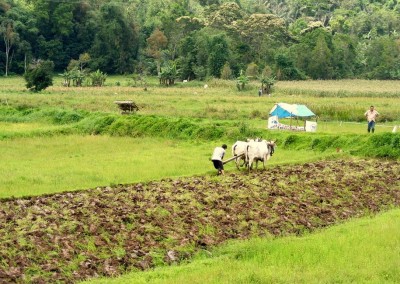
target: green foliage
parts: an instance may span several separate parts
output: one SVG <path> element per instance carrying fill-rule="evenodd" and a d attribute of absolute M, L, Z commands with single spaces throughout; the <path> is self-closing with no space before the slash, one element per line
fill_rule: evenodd
<path fill-rule="evenodd" d="M 222 69 L 225 64 L 228 60 L 229 56 L 229 49 L 227 40 L 225 35 L 221 34 L 220 35 L 216 35 L 212 37 L 210 42 L 208 62 L 209 70 L 209 74 L 217 78 L 220 78 Z"/>
<path fill-rule="evenodd" d="M 287 136 L 285 140 L 283 145 L 288 148 L 293 147 L 294 144 L 295 146 L 300 138 L 299 136 L 294 135 L 290 135 L 288 136 Z"/>
<path fill-rule="evenodd" d="M 123 7 L 115 2 L 112 2 L 101 5 L 99 18 L 98 19 L 98 28 L 95 34 L 92 47 L 91 47 L 89 52 L 91 57 L 90 65 L 92 70 L 96 70 L 99 69 L 109 73 L 129 73 L 133 71 L 134 61 L 137 55 L 138 49 L 138 43 L 136 30 L 132 21 L 125 15 Z"/>
<path fill-rule="evenodd" d="M 392 38 L 388 36 L 383 36 L 385 37 L 380 37 L 371 41 L 367 48 L 366 53 L 366 68 L 368 72 L 367 75 L 368 78 L 387 79 L 400 79 L 400 50 L 398 44 Z"/>
<path fill-rule="evenodd" d="M 3 43 L 0 49 L 0 57 L 4 59 L 0 65 L 0 73 L 23 74 L 29 61 L 34 57 L 53 61 L 57 71 L 74 69 L 74 65 L 81 71 L 89 67 L 93 70 L 99 69 L 110 74 L 141 72 L 145 70 L 150 74 L 158 74 L 163 63 L 169 60 L 175 60 L 182 71 L 179 75 L 182 80 L 204 79 L 208 76 L 220 77 L 224 65 L 228 62 L 235 78 L 252 62 L 261 68 L 265 66 L 276 66 L 278 80 L 296 80 L 308 77 L 318 79 L 332 79 L 360 77 L 374 79 L 396 79 L 400 78 L 397 42 L 399 37 L 400 23 L 399 5 L 394 1 L 379 3 L 375 1 L 352 1 L 348 2 L 306 1 L 300 2 L 292 0 L 263 2 L 259 1 L 184 1 L 134 0 L 123 3 L 112 1 L 96 1 L 84 5 L 79 1 L 70 2 L 40 0 L 36 1 L 22 0 L 18 1 L 7 1 L 0 15 L 2 26 Z M 275 61 L 282 48 L 289 50 L 283 67 Z"/>
<path fill-rule="evenodd" d="M 82 112 L 73 111 L 61 110 L 54 110 L 56 111 L 51 111 L 48 115 L 53 118 L 52 119 L 52 123 L 57 124 L 69 124 L 78 122 L 82 120 L 85 114 Z"/>
<path fill-rule="evenodd" d="M 309 66 L 309 72 L 310 76 L 314 79 L 333 79 L 332 57 L 332 53 L 327 43 L 324 34 L 319 34 L 316 44 L 310 55 L 312 59 Z"/>
<path fill-rule="evenodd" d="M 168 40 L 164 33 L 157 28 L 153 32 L 146 41 L 147 41 L 148 46 L 147 53 L 149 56 L 154 58 L 157 64 L 157 73 L 161 73 L 160 72 L 161 65 L 162 51 L 166 49 L 168 41 Z"/>
<path fill-rule="evenodd" d="M 108 75 L 104 73 L 99 70 L 96 71 L 91 73 L 90 72 L 89 77 L 90 77 L 92 86 L 96 86 L 100 87 L 103 86 L 106 80 L 107 76 Z"/>
<path fill-rule="evenodd" d="M 332 49 L 332 37 L 331 33 L 322 28 L 318 28 L 306 33 L 303 37 L 299 45 L 292 47 L 291 52 L 296 53 L 296 63 L 298 67 L 306 72 L 306 74 L 310 76 L 314 79 L 329 79 L 333 77 Z"/>
<path fill-rule="evenodd" d="M 65 73 L 59 74 L 63 79 L 64 80 L 62 84 L 66 87 L 70 87 L 71 82 L 72 78 L 72 76 L 70 72 L 68 71 L 63 72 Z"/>
<path fill-rule="evenodd" d="M 175 80 L 179 77 L 179 70 L 178 70 L 176 62 L 171 61 L 164 64 L 166 65 L 163 66 L 159 75 L 160 84 L 168 86 L 173 85 L 175 84 Z"/>
<path fill-rule="evenodd" d="M 252 63 L 248 64 L 246 70 L 245 75 L 251 80 L 253 80 L 257 78 L 259 74 L 258 67 L 253 61 Z"/>
<path fill-rule="evenodd" d="M 81 134 L 90 134 L 92 135 L 107 134 L 107 131 L 109 131 L 109 127 L 116 119 L 117 118 L 113 116 L 101 115 L 97 114 L 89 117 L 87 117 L 80 122 L 77 126 L 77 132 Z"/>
<path fill-rule="evenodd" d="M 246 84 L 248 84 L 250 80 L 249 79 L 244 73 L 242 69 L 240 72 L 240 74 L 238 78 L 237 76 L 236 83 L 237 88 L 239 91 L 243 91 L 245 88 Z"/>
<path fill-rule="evenodd" d="M 261 83 L 261 87 L 262 93 L 267 94 L 271 94 L 273 86 L 275 83 L 276 82 L 275 77 L 271 77 L 262 75 L 259 78 L 259 79 Z"/>
<path fill-rule="evenodd" d="M 205 67 L 201 66 L 197 66 L 193 68 L 193 72 L 198 80 L 202 81 L 206 79 L 207 75 L 207 69 Z"/>
<path fill-rule="evenodd" d="M 44 61 L 38 60 L 29 66 L 27 71 L 24 76 L 24 78 L 26 81 L 26 86 L 30 91 L 38 92 L 44 89 L 53 84 L 52 77 L 53 70 L 54 66 L 53 62 L 49 61 Z"/>
<path fill-rule="evenodd" d="M 235 21 L 240 20 L 243 16 L 243 12 L 238 4 L 233 2 L 228 2 L 221 4 L 216 10 L 212 12 L 208 19 L 208 24 L 213 27 L 216 28 L 224 27 L 225 28 L 230 25 Z"/>
<path fill-rule="evenodd" d="M 142 73 L 143 74 L 133 74 L 132 77 L 133 81 L 133 85 L 136 86 L 140 85 L 140 86 L 144 87 L 145 91 L 147 88 L 148 83 L 147 80 L 146 75 Z"/>
<path fill-rule="evenodd" d="M 305 29 L 307 28 L 307 22 L 305 18 L 299 18 L 294 21 L 294 22 L 290 24 L 289 29 L 290 32 L 295 36 L 300 36 L 301 32 Z"/>
<path fill-rule="evenodd" d="M 224 127 L 215 127 L 215 125 L 198 125 L 188 120 L 184 119 L 171 120 L 163 118 L 153 117 L 141 117 L 131 116 L 127 117 L 120 117 L 114 121 L 105 132 L 113 136 L 130 136 L 134 137 L 151 136 L 170 138 L 187 139 L 189 138 L 194 139 L 203 139 L 214 140 L 220 138 L 224 133 Z"/>
<path fill-rule="evenodd" d="M 232 71 L 229 65 L 229 63 L 225 63 L 221 72 L 221 79 L 223 79 L 227 80 L 231 79 L 232 73 Z"/>
<path fill-rule="evenodd" d="M 82 71 L 76 67 L 71 70 L 67 71 L 66 71 L 62 74 L 60 74 L 64 79 L 63 85 L 69 87 L 70 87 L 72 81 L 73 86 L 82 86 L 82 84 L 87 75 L 85 71 Z"/>
<path fill-rule="evenodd" d="M 196 78 L 202 81 L 205 77 L 205 75 L 201 76 L 196 76 L 195 71 L 196 64 L 197 60 L 196 56 L 197 52 L 196 51 L 196 46 L 194 34 L 190 34 L 182 40 L 179 49 L 180 56 L 179 60 L 179 64 L 181 67 L 181 79 L 192 80 Z"/>
<path fill-rule="evenodd" d="M 364 145 L 356 150 L 352 151 L 352 153 L 369 157 L 384 158 L 395 158 L 395 159 L 400 157 L 400 133 L 384 133 L 382 134 L 377 134 L 373 136 L 369 137 L 369 138 Z"/>
<path fill-rule="evenodd" d="M 332 53 L 335 78 L 351 78 L 354 76 L 356 63 L 356 44 L 354 38 L 344 34 L 335 34 L 332 39 L 333 47 L 333 55 Z"/>
<path fill-rule="evenodd" d="M 276 71 L 276 75 L 279 80 L 302 80 L 306 79 L 306 76 L 297 68 L 296 67 L 293 60 L 288 54 L 284 53 L 277 53 L 275 56 Z"/>
<path fill-rule="evenodd" d="M 69 43 L 66 39 L 76 36 L 74 29 L 76 22 L 74 18 L 74 14 L 75 8 L 79 7 L 78 3 L 74 2 L 60 2 L 54 3 L 44 0 L 33 1 L 31 7 L 26 9 L 31 10 L 31 20 L 35 21 L 35 27 L 37 35 L 37 42 L 32 40 L 29 35 L 25 34 L 26 38 L 30 42 L 32 46 L 36 46 L 39 52 L 36 52 L 35 57 L 53 61 L 55 65 L 56 70 L 65 69 L 70 59 L 68 55 L 68 49 L 72 49 L 73 44 Z"/>

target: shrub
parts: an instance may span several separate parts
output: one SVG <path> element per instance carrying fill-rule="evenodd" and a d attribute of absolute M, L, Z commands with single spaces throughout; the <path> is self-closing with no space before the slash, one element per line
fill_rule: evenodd
<path fill-rule="evenodd" d="M 285 147 L 289 147 L 288 146 L 296 144 L 296 143 L 298 140 L 298 136 L 294 135 L 291 135 L 287 136 L 287 137 L 283 144 Z"/>
<path fill-rule="evenodd" d="M 179 76 L 180 71 L 178 70 L 176 62 L 172 61 L 171 61 L 167 63 L 166 63 L 161 70 L 160 74 L 159 75 L 160 84 L 168 86 L 176 84 L 175 83 L 175 81 Z"/>
<path fill-rule="evenodd" d="M 258 118 L 262 116 L 262 114 L 260 110 L 253 110 L 252 112 L 251 110 L 250 117 L 251 118 Z"/>
<path fill-rule="evenodd" d="M 105 116 L 103 115 L 96 114 L 92 116 L 89 116 L 85 119 L 81 121 L 77 127 L 79 133 L 101 134 L 106 134 L 107 133 L 113 135 L 112 131 L 109 131 L 110 126 L 116 121 L 116 117 L 108 115 Z"/>
<path fill-rule="evenodd" d="M 250 83 L 249 82 L 249 78 L 244 74 L 242 70 L 241 69 L 239 77 L 237 79 L 236 84 L 239 91 L 241 91 L 245 89 L 246 84 Z"/>
<path fill-rule="evenodd" d="M 207 69 L 202 66 L 197 66 L 193 67 L 193 70 L 195 75 L 198 80 L 202 81 L 206 79 L 207 73 Z"/>
<path fill-rule="evenodd" d="M 24 78 L 26 81 L 26 86 L 30 91 L 38 92 L 45 89 L 49 86 L 53 85 L 52 76 L 53 71 L 54 67 L 54 63 L 51 61 L 47 61 L 37 60 L 32 63 L 29 67 L 27 71 L 24 76 Z"/>
<path fill-rule="evenodd" d="M 106 80 L 107 76 L 108 75 L 104 73 L 99 70 L 95 71 L 97 72 L 92 72 L 90 75 L 90 77 L 92 81 L 92 86 L 103 86 Z"/>
<path fill-rule="evenodd" d="M 53 114 L 53 123 L 56 124 L 66 124 L 78 122 L 83 119 L 84 115 L 80 113 L 75 111 L 71 111 L 61 110 L 62 111 L 57 111 L 57 112 Z"/>
<path fill-rule="evenodd" d="M 306 78 L 305 74 L 304 74 L 298 69 L 295 66 L 293 59 L 288 56 L 288 55 L 284 53 L 280 53 L 275 56 L 276 67 L 277 71 L 277 76 L 279 80 L 305 80 Z"/>
<path fill-rule="evenodd" d="M 258 67 L 254 62 L 249 64 L 248 65 L 246 69 L 246 76 L 250 78 L 248 79 L 256 79 L 258 75 Z"/>
<path fill-rule="evenodd" d="M 232 71 L 229 65 L 229 63 L 225 63 L 221 72 L 221 79 L 227 80 L 231 79 L 232 73 Z"/>
<path fill-rule="evenodd" d="M 273 86 L 275 83 L 275 77 L 267 77 L 263 75 L 259 78 L 259 79 L 261 83 L 261 89 L 263 94 L 271 94 Z"/>
<path fill-rule="evenodd" d="M 376 134 L 369 136 L 367 140 L 362 143 L 358 143 L 358 149 L 357 149 L 350 151 L 351 154 L 369 157 L 385 158 L 400 159 L 400 133 L 383 133 L 381 134 Z"/>

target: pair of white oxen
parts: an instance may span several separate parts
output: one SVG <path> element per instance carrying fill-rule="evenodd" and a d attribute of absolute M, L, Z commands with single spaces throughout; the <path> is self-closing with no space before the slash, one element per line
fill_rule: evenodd
<path fill-rule="evenodd" d="M 265 164 L 270 158 L 273 154 L 275 150 L 276 145 L 276 141 L 269 141 L 258 138 L 256 139 L 247 139 L 247 141 L 237 141 L 232 147 L 232 155 L 237 158 L 235 159 L 236 165 L 238 169 L 242 166 L 246 166 L 250 172 L 252 168 L 254 161 L 256 164 L 256 170 L 258 166 L 258 161 L 263 161 L 263 167 L 265 170 Z M 242 159 L 244 164 L 240 165 L 240 164 Z"/>

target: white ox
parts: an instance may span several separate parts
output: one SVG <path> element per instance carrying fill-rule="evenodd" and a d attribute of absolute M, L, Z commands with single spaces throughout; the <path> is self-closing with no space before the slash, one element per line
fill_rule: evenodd
<path fill-rule="evenodd" d="M 246 142 L 242 141 L 236 141 L 234 145 L 233 143 L 232 150 L 232 156 L 237 157 L 235 160 L 236 166 L 238 170 L 240 166 L 246 165 L 247 165 L 246 155 L 245 155 L 247 151 L 247 146 L 248 146 L 250 142 L 261 141 L 263 141 L 259 138 L 255 138 L 257 139 L 247 139 Z M 243 164 L 241 165 L 240 164 L 241 160 L 243 160 Z"/>
<path fill-rule="evenodd" d="M 234 145 L 232 147 L 232 156 L 237 157 L 235 160 L 236 165 L 237 169 L 239 169 L 241 160 L 245 161 L 244 162 L 242 166 L 245 164 L 246 156 L 245 158 L 246 149 L 247 151 L 248 142 L 240 141 L 236 141 Z"/>
<path fill-rule="evenodd" d="M 246 158 L 248 170 L 252 169 L 253 162 L 256 162 L 256 170 L 258 166 L 258 161 L 262 161 L 263 163 L 263 167 L 265 170 L 265 165 L 266 161 L 270 159 L 270 158 L 274 152 L 276 146 L 275 141 L 269 141 L 263 140 L 260 142 L 249 142 L 247 147 L 246 150 Z"/>

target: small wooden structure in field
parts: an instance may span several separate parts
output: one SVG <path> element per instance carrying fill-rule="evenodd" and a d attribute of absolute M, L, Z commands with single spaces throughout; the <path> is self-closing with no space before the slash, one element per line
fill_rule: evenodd
<path fill-rule="evenodd" d="M 138 106 L 132 101 L 114 101 L 114 103 L 116 103 L 121 111 L 121 114 L 127 114 L 134 113 L 134 112 L 139 110 Z"/>

